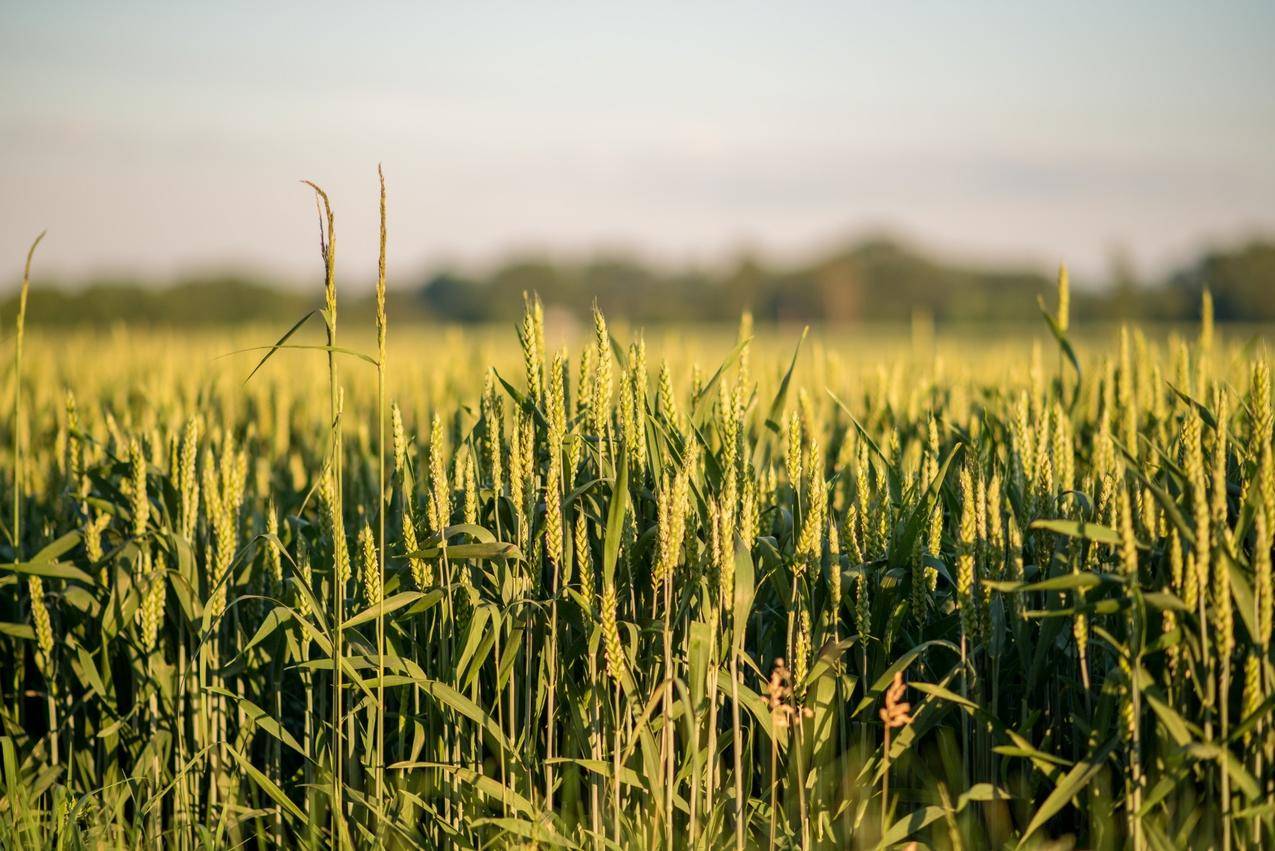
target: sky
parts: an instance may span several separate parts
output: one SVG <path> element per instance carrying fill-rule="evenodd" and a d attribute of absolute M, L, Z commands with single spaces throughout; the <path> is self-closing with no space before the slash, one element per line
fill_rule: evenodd
<path fill-rule="evenodd" d="M 592 3 L 22 3 L 0 0 L 0 283 L 11 287 L 33 234 L 48 228 L 37 268 L 46 279 L 134 274 L 153 279 L 224 269 L 255 270 L 297 285 L 322 285 L 313 199 L 299 179 L 311 178 L 330 191 L 337 218 L 338 273 L 354 287 L 370 284 L 376 257 L 376 163 L 383 163 L 389 184 L 390 276 L 415 281 L 442 265 L 487 265 L 517 252 L 629 250 L 668 264 L 726 263 L 745 249 L 795 262 L 865 233 L 891 232 L 951 257 L 989 263 L 1068 264 L 1079 277 L 1101 278 L 1118 250 L 1149 276 L 1190 260 L 1203 246 L 1275 231 L 1275 3 L 1248 3 Z"/>

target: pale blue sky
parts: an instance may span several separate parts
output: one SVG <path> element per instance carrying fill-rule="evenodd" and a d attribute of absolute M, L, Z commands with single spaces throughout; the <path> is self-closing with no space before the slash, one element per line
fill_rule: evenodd
<path fill-rule="evenodd" d="M 937 250 L 988 261 L 1069 262 L 1082 274 L 1101 275 L 1113 245 L 1124 246 L 1147 273 L 1189 258 L 1205 242 L 1275 231 L 1275 11 L 1274 3 L 938 3 L 883 4 L 817 3 L 467 4 L 0 3 L 0 259 L 0 281 L 10 282 L 32 233 L 49 227 L 40 268 L 71 277 L 107 270 L 158 275 L 236 264 L 307 281 L 317 268 L 313 207 L 298 178 L 312 178 L 329 188 L 336 205 L 340 269 L 349 281 L 369 280 L 375 257 L 375 163 L 383 161 L 391 184 L 392 271 L 407 279 L 447 261 L 482 263 L 531 246 L 579 253 L 619 245 L 675 262 L 717 262 L 746 245 L 783 257 L 802 257 L 856 233 L 888 227 Z"/>

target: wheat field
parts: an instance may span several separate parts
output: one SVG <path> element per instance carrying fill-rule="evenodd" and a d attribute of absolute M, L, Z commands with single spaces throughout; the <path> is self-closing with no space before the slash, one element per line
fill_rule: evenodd
<path fill-rule="evenodd" d="M 396 328 L 385 312 L 384 223 L 376 327 L 340 324 L 333 213 L 323 203 L 323 306 L 293 330 L 252 328 L 188 334 L 136 328 L 45 334 L 15 318 L 12 368 L 4 372 L 3 531 L 0 542 L 0 844 L 14 848 L 442 847 L 687 848 L 1263 848 L 1275 839 L 1271 544 L 1275 507 L 1270 375 L 1263 337 L 1215 332 L 1207 298 L 1197 328 L 1070 328 L 1066 274 L 1037 327 L 994 339 L 917 332 L 778 329 L 640 329 L 614 325 L 594 307 L 591 326 L 549 322 L 533 293 L 517 329 Z"/>

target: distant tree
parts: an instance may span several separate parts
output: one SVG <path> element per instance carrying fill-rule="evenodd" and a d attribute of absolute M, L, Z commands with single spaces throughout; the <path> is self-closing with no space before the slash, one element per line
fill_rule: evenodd
<path fill-rule="evenodd" d="M 435 276 L 426 283 L 420 292 L 420 298 L 431 315 L 462 322 L 475 322 L 493 319 L 492 313 L 497 306 L 487 303 L 491 300 L 485 297 L 485 289 L 482 285 L 445 272 Z"/>
<path fill-rule="evenodd" d="M 1172 276 L 1170 288 L 1178 291 L 1185 301 L 1198 305 L 1199 297 L 1205 285 L 1211 290 L 1214 300 L 1215 316 L 1218 321 L 1275 321 L 1275 242 L 1253 241 L 1234 249 L 1209 252 L 1193 265 Z"/>
<path fill-rule="evenodd" d="M 759 322 L 909 322 L 918 311 L 938 322 L 1037 320 L 1037 295 L 1053 299 L 1054 275 L 1027 269 L 981 267 L 944 262 L 888 237 L 871 237 L 802 265 L 778 268 L 746 254 L 722 272 L 685 268 L 669 270 L 622 254 L 601 255 L 578 262 L 539 256 L 514 257 L 482 277 L 440 272 L 415 289 L 393 290 L 392 313 L 402 321 L 421 319 L 467 323 L 516 321 L 522 309 L 522 292 L 534 292 L 560 316 L 588 324 L 590 306 L 595 298 L 608 316 L 637 323 L 713 321 L 732 324 L 747 306 Z M 156 324 L 193 325 L 254 321 L 289 323 L 317 305 L 320 289 L 299 290 L 275 287 L 249 276 L 229 274 L 186 279 L 164 289 L 131 281 L 103 280 L 73 291 L 42 283 L 32 287 L 28 321 L 33 325 L 103 324 L 121 321 Z M 1275 321 L 1275 242 L 1256 240 L 1236 247 L 1214 249 L 1160 283 L 1141 282 L 1127 253 L 1116 248 L 1109 257 L 1108 286 L 1076 294 L 1076 316 L 1091 320 L 1147 319 L 1180 321 L 1196 319 L 1202 287 L 1211 287 L 1218 321 Z M 373 314 L 370 293 L 343 296 L 343 315 L 360 323 Z M 12 296 L 0 308 L 0 315 L 12 316 L 17 307 Z"/>

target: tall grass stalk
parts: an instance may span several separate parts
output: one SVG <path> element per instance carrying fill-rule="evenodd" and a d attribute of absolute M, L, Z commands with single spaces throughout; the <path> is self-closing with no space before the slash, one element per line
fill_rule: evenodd
<path fill-rule="evenodd" d="M 23 351 L 31 265 L 36 249 L 46 234 L 43 230 L 33 241 L 27 253 L 20 290 L 15 332 L 14 376 L 13 463 L 13 516 L 11 534 L 14 563 L 21 562 L 23 558 L 22 519 L 24 504 L 23 490 L 24 456 L 23 433 L 29 431 L 23 409 Z M 47 670 L 45 702 L 49 735 L 50 763 L 58 766 L 59 754 L 56 683 L 51 670 Z M 45 623 L 49 620 L 43 595 L 43 583 L 35 578 L 27 583 L 30 591 L 33 616 L 41 614 Z M 41 655 L 52 656 L 52 647 L 47 647 Z M 55 660 L 46 657 L 45 666 L 52 666 Z M 43 638 L 42 643 L 49 644 L 48 638 Z"/>
<path fill-rule="evenodd" d="M 385 630 L 383 605 L 385 573 L 385 514 L 388 502 L 385 471 L 385 374 L 387 366 L 386 265 L 387 227 L 385 178 L 379 163 L 377 169 L 379 188 L 379 236 L 378 273 L 376 290 L 377 370 L 377 469 L 378 473 L 377 510 L 377 550 L 378 568 L 377 581 L 383 585 L 378 595 L 378 608 L 376 620 L 377 662 L 376 751 L 376 795 L 378 826 L 384 810 L 385 752 L 385 705 L 384 690 L 385 668 Z"/>
<path fill-rule="evenodd" d="M 334 523 L 343 523 L 342 512 L 342 398 L 337 362 L 337 299 L 335 269 L 335 237 L 334 216 L 327 193 L 312 181 L 304 181 L 316 194 L 316 201 L 322 204 L 320 215 L 320 245 L 325 275 L 325 300 L 322 314 L 326 333 L 329 380 L 331 447 L 328 461 L 333 479 Z M 331 777 L 332 838 L 337 848 L 341 847 L 346 829 L 343 803 L 344 702 L 343 677 L 344 656 L 343 635 L 345 582 L 338 559 L 334 559 L 331 584 L 332 594 L 331 607 L 333 623 L 333 659 Z"/>
<path fill-rule="evenodd" d="M 46 234 L 42 231 L 33 241 L 28 251 L 19 293 L 18 309 L 15 322 L 13 428 L 12 434 L 14 467 L 12 497 L 13 505 L 11 535 L 15 561 L 22 561 L 23 455 L 22 436 L 26 428 L 23 406 L 23 360 L 25 329 L 31 265 L 36 249 Z"/>

